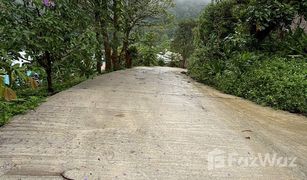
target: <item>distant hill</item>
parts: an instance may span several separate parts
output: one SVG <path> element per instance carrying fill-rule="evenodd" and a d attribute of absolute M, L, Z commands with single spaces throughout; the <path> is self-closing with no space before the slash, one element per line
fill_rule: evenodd
<path fill-rule="evenodd" d="M 193 18 L 191 19 L 197 18 L 202 9 L 209 3 L 212 1 L 210 0 L 174 0 L 174 1 L 176 5 L 175 7 L 171 9 L 171 11 L 175 16 L 177 19 L 178 20 L 189 19 Z"/>

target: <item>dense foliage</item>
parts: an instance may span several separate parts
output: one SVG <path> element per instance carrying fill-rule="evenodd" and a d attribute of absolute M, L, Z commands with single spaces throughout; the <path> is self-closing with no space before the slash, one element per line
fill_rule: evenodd
<path fill-rule="evenodd" d="M 182 61 L 180 65 L 181 68 L 185 68 L 187 63 L 187 59 L 190 57 L 193 52 L 195 47 L 194 44 L 194 35 L 193 31 L 196 25 L 196 22 L 193 20 L 187 20 L 179 22 L 177 29 L 175 31 L 174 38 L 171 43 L 171 50 L 180 54 L 181 54 L 182 58 Z"/>
<path fill-rule="evenodd" d="M 306 14 L 307 3 L 303 1 L 293 1 L 289 0 L 275 1 L 259 1 L 253 0 L 245 1 L 223 0 L 218 2 L 212 3 L 204 9 L 199 19 L 197 38 L 197 49 L 193 55 L 192 59 L 189 63 L 189 75 L 202 82 L 212 85 L 225 92 L 249 99 L 261 104 L 266 105 L 293 112 L 303 113 L 307 113 L 307 24 L 304 18 Z"/>
<path fill-rule="evenodd" d="M 106 67 L 106 71 L 118 70 L 124 68 L 131 68 L 133 63 L 137 58 L 138 51 L 142 52 L 142 46 L 137 46 L 143 37 L 138 37 L 143 29 L 153 27 L 163 23 L 163 21 L 168 19 L 168 10 L 172 5 L 172 0 L 145 0 L 141 1 L 135 0 L 81 0 L 77 1 L 67 0 L 15 0 L 13 1 L 0 1 L 0 96 L 1 108 L 0 117 L 2 122 L 6 121 L 7 117 L 24 111 L 27 107 L 31 109 L 33 105 L 37 105 L 41 98 L 40 93 L 27 96 L 21 92 L 25 89 L 31 88 L 33 92 L 37 92 L 38 85 L 50 95 L 61 89 L 55 88 L 59 85 L 64 84 L 69 84 L 77 79 L 89 78 L 96 73 L 102 74 L 102 64 L 105 60 Z M 19 60 L 32 61 L 28 64 L 23 64 L 23 66 L 13 65 L 14 61 Z M 9 82 L 4 83 L 4 76 L 8 76 Z M 15 108 L 14 112 L 10 111 Z M 25 56 L 21 56 L 22 52 Z"/>
<path fill-rule="evenodd" d="M 101 73 L 102 58 L 106 60 L 106 70 L 109 71 L 121 69 L 125 66 L 130 68 L 132 64 L 132 60 L 129 50 L 131 44 L 135 43 L 133 38 L 140 28 L 156 25 L 167 15 L 167 10 L 172 4 L 172 0 L 146 0 L 142 1 L 128 0 L 115 0 L 109 1 L 105 0 L 101 1 L 92 0 L 72 2 L 71 0 L 45 0 L 47 1 L 35 0 L 31 1 L 25 0 L 19 1 L 0 1 L 1 10 L 0 17 L 1 26 L 0 30 L 1 48 L 0 55 L 1 59 L 9 67 L 12 60 L 20 58 L 19 52 L 23 51 L 29 56 L 33 58 L 32 65 L 40 67 L 45 71 L 48 89 L 51 94 L 54 91 L 52 85 L 54 77 L 54 75 L 64 75 L 66 80 L 66 78 L 78 74 L 81 76 L 89 76 L 94 73 L 95 67 L 98 73 Z M 4 69 L 6 74 L 8 69 Z"/>
<path fill-rule="evenodd" d="M 202 12 L 198 20 L 194 20 L 198 13 L 209 1 L 192 0 L 188 1 L 176 0 L 177 5 L 173 6 L 173 0 L 80 0 L 76 1 L 68 0 L 17 0 L 13 1 L 0 1 L 0 125 L 4 124 L 11 116 L 24 112 L 28 109 L 33 109 L 49 95 L 69 87 L 96 74 L 101 74 L 103 60 L 107 72 L 139 65 L 153 66 L 160 65 L 165 65 L 165 61 L 157 56 L 163 53 L 168 54 L 172 60 L 168 65 L 185 67 L 187 61 L 190 76 L 200 81 L 214 86 L 226 92 L 252 100 L 258 103 L 294 112 L 307 113 L 307 82 L 306 78 L 307 70 L 307 27 L 306 16 L 307 2 L 298 0 L 246 0 L 242 1 L 234 0 L 220 0 L 212 1 Z M 13 64 L 18 59 L 32 62 L 21 66 Z M 9 82 L 4 83 L 4 76 L 8 77 Z M 168 12 L 173 12 L 175 18 L 170 17 Z"/>

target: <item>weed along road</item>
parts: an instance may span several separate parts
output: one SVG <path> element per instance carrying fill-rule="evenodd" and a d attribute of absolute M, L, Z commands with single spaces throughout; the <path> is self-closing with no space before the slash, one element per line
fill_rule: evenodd
<path fill-rule="evenodd" d="M 27 180 L 44 179 L 106 180 L 111 179 L 159 179 L 177 179 L 195 180 L 228 178 L 233 179 L 307 179 L 307 117 L 297 115 L 260 106 L 240 98 L 221 93 L 209 87 L 200 84 L 192 80 L 182 73 L 182 69 L 156 67 L 149 68 L 139 67 L 133 69 L 114 72 L 97 77 L 51 97 L 37 109 L 26 114 L 13 118 L 11 122 L 0 129 L 0 179 L 6 180 L 17 179 Z"/>

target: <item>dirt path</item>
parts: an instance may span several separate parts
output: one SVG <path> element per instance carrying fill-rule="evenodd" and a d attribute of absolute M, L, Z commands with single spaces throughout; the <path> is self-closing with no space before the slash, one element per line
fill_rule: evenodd
<path fill-rule="evenodd" d="M 114 179 L 156 179 L 161 180 L 178 179 L 195 180 L 228 178 L 233 179 L 307 179 L 307 118 L 280 111 L 262 107 L 236 97 L 223 94 L 206 86 L 197 83 L 180 73 L 182 69 L 160 68 L 134 68 L 134 69 L 110 73 L 85 82 L 75 87 L 51 97 L 36 110 L 25 115 L 14 118 L 11 123 L 0 129 L 0 179 L 8 180 L 13 179 L 31 180 L 36 179 L 68 179 L 85 180 L 99 179 L 103 180 Z M 266 157 L 273 162 L 264 162 L 259 160 Z M 274 161 L 274 153 L 278 153 Z"/>

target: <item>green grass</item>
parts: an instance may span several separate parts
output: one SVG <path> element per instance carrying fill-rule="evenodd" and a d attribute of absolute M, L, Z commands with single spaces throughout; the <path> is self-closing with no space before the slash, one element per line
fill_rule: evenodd
<path fill-rule="evenodd" d="M 307 61 L 303 58 L 296 59 L 265 55 L 264 54 L 260 55 L 253 53 L 242 53 L 232 57 L 225 62 L 221 62 L 219 66 L 215 65 L 219 63 L 217 60 L 213 61 L 205 61 L 200 65 L 198 64 L 190 66 L 189 71 L 189 75 L 198 80 L 206 84 L 211 85 L 220 90 L 226 93 L 234 95 L 248 99 L 262 105 L 295 113 L 307 115 Z"/>
<path fill-rule="evenodd" d="M 10 102 L 0 101 L 0 126 L 2 126 L 9 122 L 9 121 L 13 116 L 26 113 L 27 112 L 34 109 L 40 105 L 49 95 L 47 91 L 46 87 L 42 87 L 35 90 L 29 88 L 25 89 L 17 90 L 18 100 Z M 86 79 L 84 78 L 80 78 L 64 83 L 55 83 L 54 88 L 56 92 L 59 92 L 67 89 L 80 83 Z"/>

